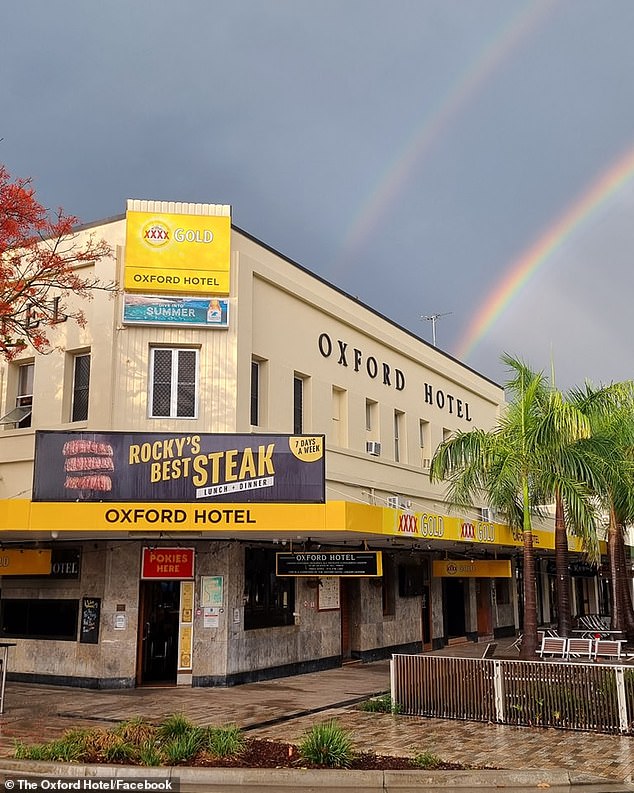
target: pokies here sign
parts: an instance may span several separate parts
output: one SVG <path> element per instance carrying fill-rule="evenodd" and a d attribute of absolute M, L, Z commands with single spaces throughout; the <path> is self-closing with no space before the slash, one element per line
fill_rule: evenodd
<path fill-rule="evenodd" d="M 127 292 L 214 295 L 228 295 L 230 291 L 230 250 L 231 220 L 230 216 L 139 212 L 128 211 L 126 215 L 126 241 L 124 287 Z"/>
<path fill-rule="evenodd" d="M 195 552 L 193 548 L 165 547 L 143 547 L 142 556 L 141 579 L 188 579 L 194 577 L 194 560 Z"/>

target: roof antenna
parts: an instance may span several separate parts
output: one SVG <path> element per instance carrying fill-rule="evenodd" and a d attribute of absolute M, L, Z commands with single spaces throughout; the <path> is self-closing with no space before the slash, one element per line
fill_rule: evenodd
<path fill-rule="evenodd" d="M 436 346 L 436 323 L 439 318 L 452 314 L 454 312 L 446 312 L 444 313 L 438 313 L 430 315 L 424 315 L 419 318 L 432 323 L 432 343 L 435 348 Z"/>

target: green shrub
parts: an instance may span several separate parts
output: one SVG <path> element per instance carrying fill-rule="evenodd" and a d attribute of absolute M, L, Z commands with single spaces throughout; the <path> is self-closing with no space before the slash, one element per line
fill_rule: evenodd
<path fill-rule="evenodd" d="M 163 754 L 166 760 L 169 765 L 175 765 L 184 762 L 197 755 L 202 746 L 204 737 L 204 731 L 199 728 L 194 728 L 189 731 L 176 737 L 163 747 Z"/>
<path fill-rule="evenodd" d="M 439 756 L 429 751 L 425 751 L 416 755 L 413 759 L 413 763 L 420 769 L 434 769 L 439 767 L 443 761 Z"/>
<path fill-rule="evenodd" d="M 157 732 L 160 738 L 165 741 L 171 741 L 177 738 L 185 735 L 192 731 L 197 729 L 193 723 L 182 714 L 172 714 L 164 719 L 157 727 Z"/>
<path fill-rule="evenodd" d="M 136 747 L 130 742 L 125 740 L 119 736 L 116 736 L 116 740 L 104 747 L 102 754 L 104 761 L 114 763 L 121 763 L 129 761 L 136 757 Z"/>
<path fill-rule="evenodd" d="M 299 748 L 301 757 L 305 760 L 318 765 L 339 768 L 345 768 L 349 767 L 354 756 L 353 744 L 349 733 L 334 720 L 323 723 L 315 725 L 305 733 Z"/>
<path fill-rule="evenodd" d="M 137 717 L 122 722 L 112 731 L 117 735 L 121 737 L 124 741 L 132 743 L 137 747 L 146 742 L 155 739 L 157 731 L 156 727 L 141 717 Z"/>
<path fill-rule="evenodd" d="M 234 725 L 228 725 L 223 727 L 208 727 L 204 739 L 204 747 L 212 754 L 217 757 L 225 757 L 239 754 L 244 750 L 245 744 L 245 740 L 240 729 Z"/>
<path fill-rule="evenodd" d="M 163 764 L 164 758 L 158 747 L 152 741 L 147 741 L 140 746 L 137 751 L 137 757 L 140 764 L 144 766 L 159 766 Z"/>
<path fill-rule="evenodd" d="M 401 712 L 401 707 L 398 703 L 394 702 L 389 694 L 386 694 L 379 697 L 373 698 L 360 703 L 359 709 L 366 712 L 373 712 L 392 713 L 396 714 Z"/>

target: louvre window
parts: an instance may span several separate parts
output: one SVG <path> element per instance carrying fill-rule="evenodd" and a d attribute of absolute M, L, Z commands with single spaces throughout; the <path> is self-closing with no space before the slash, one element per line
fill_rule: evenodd
<path fill-rule="evenodd" d="M 72 422 L 87 420 L 88 416 L 89 389 L 90 377 L 90 354 L 82 354 L 74 357 L 73 388 L 71 418 Z"/>
<path fill-rule="evenodd" d="M 151 378 L 150 417 L 195 418 L 197 414 L 197 390 L 198 351 L 190 349 L 153 348 L 151 356 Z"/>
<path fill-rule="evenodd" d="M 258 426 L 260 422 L 259 409 L 260 385 L 260 365 L 258 361 L 252 360 L 251 365 L 251 390 L 250 413 L 250 422 L 252 426 Z"/>
<path fill-rule="evenodd" d="M 303 402 L 304 382 L 302 378 L 296 376 L 294 380 L 293 417 L 293 432 L 297 435 L 302 434 L 303 430 Z"/>
<path fill-rule="evenodd" d="M 18 390 L 16 400 L 16 408 L 20 408 L 27 412 L 16 422 L 18 428 L 26 428 L 31 426 L 31 414 L 33 398 L 34 363 L 19 366 L 18 379 Z"/>

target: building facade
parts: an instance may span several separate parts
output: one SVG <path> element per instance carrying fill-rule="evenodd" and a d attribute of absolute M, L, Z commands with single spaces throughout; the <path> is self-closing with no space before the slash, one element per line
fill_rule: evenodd
<path fill-rule="evenodd" d="M 129 202 L 127 215 L 82 228 L 77 235 L 95 234 L 109 242 L 115 254 L 90 268 L 100 279 L 121 284 L 117 296 L 99 293 L 85 305 L 86 327 L 62 321 L 52 329 L 53 352 L 45 356 L 26 352 L 2 368 L 2 430 L 0 434 L 0 633 L 13 643 L 10 673 L 15 678 L 102 687 L 128 687 L 158 680 L 196 686 L 231 684 L 439 646 L 451 641 L 514 633 L 518 624 L 516 561 L 522 541 L 484 507 L 456 512 L 445 502 L 443 486 L 429 484 L 429 461 L 439 443 L 455 430 L 492 427 L 503 406 L 502 388 L 233 226 L 225 206 Z M 304 474 L 289 473 L 286 492 L 272 488 L 273 448 L 294 447 L 322 466 L 316 490 L 304 490 Z M 540 600 L 544 621 L 550 618 L 551 596 L 545 561 Z M 552 525 L 536 533 L 539 549 L 552 549 Z M 599 584 L 588 594 L 599 611 Z M 198 486 L 193 496 L 183 489 L 185 480 Z"/>

